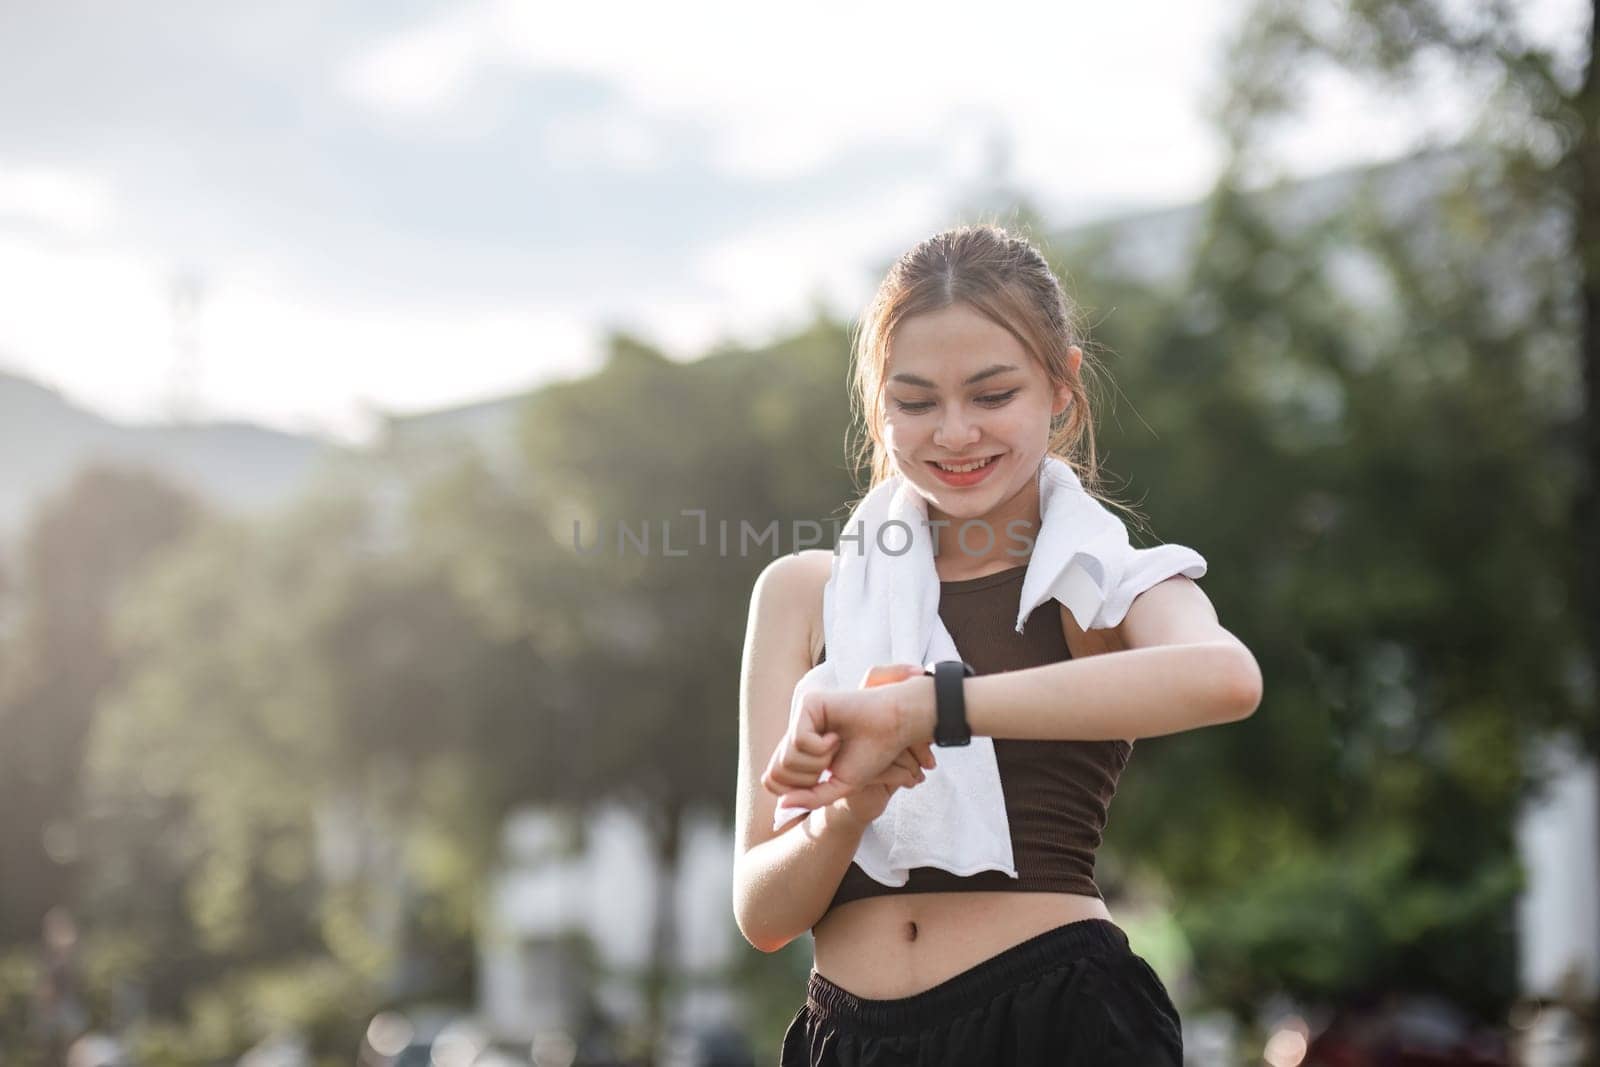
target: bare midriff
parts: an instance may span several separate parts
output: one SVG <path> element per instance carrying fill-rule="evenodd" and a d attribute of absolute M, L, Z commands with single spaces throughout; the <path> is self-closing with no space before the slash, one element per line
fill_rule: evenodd
<path fill-rule="evenodd" d="M 1088 918 L 1112 919 L 1103 899 L 1089 895 L 1048 892 L 965 891 L 957 892 L 900 894 L 856 899 L 833 908 L 813 929 L 815 971 L 855 996 L 871 999 L 896 999 L 922 992 L 1012 947 L 1058 926 Z"/>

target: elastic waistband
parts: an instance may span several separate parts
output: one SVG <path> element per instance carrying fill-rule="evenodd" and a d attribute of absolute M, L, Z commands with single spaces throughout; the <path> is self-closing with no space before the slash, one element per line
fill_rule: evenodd
<path fill-rule="evenodd" d="M 918 1028 L 949 1019 L 952 1014 L 982 1004 L 1004 991 L 1083 956 L 1130 951 L 1127 934 L 1113 922 L 1102 918 L 1088 918 L 1058 926 L 1018 944 L 922 992 L 898 999 L 869 999 L 856 996 L 812 970 L 807 989 L 808 1004 L 814 1013 L 825 1015 L 835 1024 L 875 1029 Z"/>

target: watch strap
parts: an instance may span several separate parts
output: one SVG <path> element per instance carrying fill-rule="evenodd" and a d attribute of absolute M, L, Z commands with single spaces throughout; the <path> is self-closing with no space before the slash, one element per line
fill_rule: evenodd
<path fill-rule="evenodd" d="M 966 717 L 963 679 L 976 675 L 975 669 L 961 660 L 944 660 L 930 665 L 924 672 L 934 678 L 936 709 L 934 744 L 942 748 L 970 745 L 971 733 Z"/>

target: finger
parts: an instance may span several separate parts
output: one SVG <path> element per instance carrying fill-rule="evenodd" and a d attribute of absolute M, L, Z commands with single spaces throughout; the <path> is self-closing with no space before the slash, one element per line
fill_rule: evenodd
<path fill-rule="evenodd" d="M 791 756 L 787 743 L 780 745 L 772 754 L 763 772 L 763 781 L 772 777 L 786 772 L 787 763 Z"/>
<path fill-rule="evenodd" d="M 901 756 L 889 763 L 873 777 L 872 781 L 887 781 L 891 774 L 898 771 L 911 771 L 915 763 L 907 757 Z"/>
<path fill-rule="evenodd" d="M 821 779 L 817 776 L 792 775 L 774 774 L 765 785 L 771 791 L 777 793 L 792 790 L 809 788 L 817 784 Z"/>
<path fill-rule="evenodd" d="M 861 684 L 861 688 L 868 688 L 880 685 L 891 684 L 922 673 L 922 667 L 908 664 L 891 664 L 875 666 L 868 669 Z"/>
<path fill-rule="evenodd" d="M 838 736 L 835 732 L 819 736 L 808 730 L 800 730 L 793 736 L 793 746 L 802 752 L 814 756 L 826 756 L 838 741 Z"/>
<path fill-rule="evenodd" d="M 823 691 L 810 691 L 803 696 L 797 721 L 793 731 L 796 734 L 808 733 L 820 738 L 828 733 L 826 716 L 828 698 Z"/>
<path fill-rule="evenodd" d="M 894 768 L 880 777 L 874 784 L 884 786 L 892 793 L 900 789 L 910 789 L 921 783 L 922 779 L 914 777 L 911 772 L 898 768 Z"/>
<path fill-rule="evenodd" d="M 892 766 L 908 773 L 919 781 L 923 778 L 923 770 L 913 755 L 908 750 L 896 758 Z"/>
<path fill-rule="evenodd" d="M 781 789 L 805 788 L 814 784 L 819 780 L 821 769 L 810 773 L 780 765 L 769 770 L 762 780 L 771 788 L 775 786 Z"/>
<path fill-rule="evenodd" d="M 767 788 L 775 790 L 779 789 L 809 786 L 818 780 L 824 768 L 801 768 L 793 767 L 784 760 L 775 757 L 763 773 L 762 778 L 763 783 Z"/>
<path fill-rule="evenodd" d="M 790 805 L 808 808 L 820 807 L 855 791 L 855 787 L 842 782 L 837 779 L 830 779 L 808 789 L 791 790 L 782 797 L 783 802 Z"/>
<path fill-rule="evenodd" d="M 926 769 L 933 769 L 937 765 L 931 742 L 919 742 L 910 748 L 920 766 Z"/>
<path fill-rule="evenodd" d="M 869 784 L 884 785 L 895 787 L 908 787 L 919 783 L 924 780 L 925 776 L 920 767 L 908 755 L 899 758 L 887 768 L 873 779 Z"/>
<path fill-rule="evenodd" d="M 830 764 L 833 758 L 832 751 L 819 755 L 809 755 L 786 747 L 780 753 L 780 758 L 774 761 L 773 766 L 805 772 L 818 773 Z"/>

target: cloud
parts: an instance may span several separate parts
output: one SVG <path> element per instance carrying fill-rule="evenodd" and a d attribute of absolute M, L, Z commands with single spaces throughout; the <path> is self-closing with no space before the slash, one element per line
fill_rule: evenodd
<path fill-rule="evenodd" d="M 459 111 L 485 64 L 495 60 L 494 38 L 482 16 L 485 12 L 465 9 L 454 10 L 435 20 L 385 37 L 374 47 L 367 48 L 341 65 L 335 80 L 340 91 L 388 116 L 405 119 L 435 119 L 448 110 Z"/>
<path fill-rule="evenodd" d="M 63 169 L 14 167 L 0 167 L 0 217 L 35 224 L 80 236 L 100 230 L 111 216 L 114 197 L 109 182 L 97 176 Z"/>
<path fill-rule="evenodd" d="M 621 107 L 611 107 L 579 111 L 554 117 L 546 126 L 540 144 L 544 164 L 567 170 L 595 169 L 645 173 L 662 168 L 670 154 L 665 128 Z"/>
<path fill-rule="evenodd" d="M 107 249 L 71 248 L 30 236 L 0 234 L 0 290 L 8 294 L 6 315 L 0 317 L 0 357 L 13 368 L 56 386 L 81 404 L 121 418 L 142 420 L 169 410 L 176 404 L 206 418 L 243 418 L 355 440 L 368 432 L 369 409 L 408 410 L 455 403 L 528 387 L 543 378 L 579 372 L 594 363 L 596 343 L 588 320 L 565 307 L 531 300 L 490 309 L 459 306 L 447 301 L 330 300 L 241 257 L 228 271 L 198 279 L 200 298 L 187 318 L 178 318 L 177 291 L 197 279 L 155 256 Z M 189 356 L 180 348 L 180 337 L 193 347 Z"/>
<path fill-rule="evenodd" d="M 67 1 L 19 6 L 0 42 L 9 91 L 0 103 L 0 353 L 77 397 L 119 415 L 158 414 L 181 371 L 174 335 L 173 287 L 184 274 L 204 278 L 206 294 L 190 326 L 200 369 L 194 387 L 205 410 L 291 426 L 300 418 L 352 428 L 361 402 L 416 408 L 527 386 L 544 370 L 582 367 L 602 326 L 628 325 L 685 357 L 724 335 L 756 340 L 808 313 L 815 296 L 853 315 L 883 262 L 949 219 L 954 197 L 999 175 L 1059 222 L 1105 209 L 1190 199 L 1210 185 L 1219 149 L 1199 108 L 1216 63 L 1216 34 L 1243 4 L 1030 6 L 999 0 L 980 15 L 971 6 L 827 3 L 789 10 L 726 2 L 553 8 L 501 0 L 333 8 L 303 0 L 256 6 L 201 5 L 185 12 L 181 29 L 128 8 Z M 1285 137 L 1318 170 L 1377 144 L 1398 152 L 1412 122 L 1395 103 L 1340 97 L 1336 87 Z M 1577 0 L 1540 0 L 1549 26 L 1582 25 Z"/>
<path fill-rule="evenodd" d="M 1016 0 L 999 0 L 979 18 L 969 6 L 819 3 L 799 11 L 717 1 L 668 5 L 589 4 L 556 9 L 504 0 L 476 0 L 380 38 L 349 57 L 338 82 L 347 92 L 391 117 L 404 114 L 433 125 L 514 91 L 512 71 L 577 74 L 614 88 L 620 107 L 605 120 L 614 128 L 642 129 L 651 121 L 695 125 L 707 133 L 705 164 L 726 178 L 772 182 L 815 172 L 862 144 L 938 142 L 955 125 L 999 121 L 1024 148 L 1016 156 L 1021 178 L 1049 182 L 1071 165 L 1078 181 L 1127 188 L 1129 180 L 1173 195 L 1174 176 L 1210 162 L 1215 150 L 1197 126 L 1191 99 L 1206 79 L 1220 17 L 1215 5 L 1173 7 L 1154 34 L 1137 6 L 1063 5 L 1042 8 Z M 1108 160 L 1100 145 L 1122 150 L 1130 144 L 1161 159 L 1161 166 L 1141 166 L 1124 155 Z"/>
<path fill-rule="evenodd" d="M 879 259 L 892 258 L 924 237 L 949 208 L 949 191 L 942 175 L 908 176 L 892 187 L 867 191 L 816 210 L 772 219 L 708 244 L 688 260 L 689 276 L 708 289 L 719 312 L 701 327 L 756 342 L 796 323 L 784 320 L 807 311 L 810 299 L 819 297 L 832 309 L 856 315 L 876 284 Z M 679 329 L 675 335 L 700 348 L 714 340 L 706 334 Z"/>

